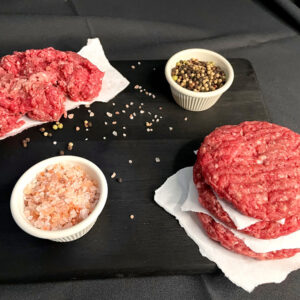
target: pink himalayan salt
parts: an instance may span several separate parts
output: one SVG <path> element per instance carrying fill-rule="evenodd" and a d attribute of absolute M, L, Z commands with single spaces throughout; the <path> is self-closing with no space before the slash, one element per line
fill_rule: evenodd
<path fill-rule="evenodd" d="M 24 188 L 24 213 L 28 221 L 37 228 L 44 230 L 59 230 L 69 228 L 85 219 L 93 210 L 96 205 L 99 198 L 99 188 L 96 182 L 78 165 L 63 163 L 65 164 L 56 164 L 48 167 L 37 175 L 35 179 Z"/>

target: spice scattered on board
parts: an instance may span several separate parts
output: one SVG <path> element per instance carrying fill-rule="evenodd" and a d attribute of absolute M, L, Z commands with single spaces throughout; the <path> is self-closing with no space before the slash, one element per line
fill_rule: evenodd
<path fill-rule="evenodd" d="M 206 92 L 213 91 L 220 88 L 225 84 L 226 80 L 226 76 L 224 71 L 220 67 L 216 66 L 214 62 L 210 62 L 200 61 L 194 58 L 187 60 L 180 60 L 172 70 L 171 73 L 173 80 L 182 87 L 192 91 L 199 92 Z"/>
<path fill-rule="evenodd" d="M 22 140 L 22 144 L 24 148 L 27 148 L 29 141 L 30 143 L 30 139 L 28 136 L 26 139 Z"/>

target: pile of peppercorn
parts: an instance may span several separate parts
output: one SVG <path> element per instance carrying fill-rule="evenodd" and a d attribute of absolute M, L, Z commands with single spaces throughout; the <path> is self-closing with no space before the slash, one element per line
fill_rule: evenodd
<path fill-rule="evenodd" d="M 208 62 L 200 61 L 197 59 L 193 58 L 188 60 L 181 60 L 175 64 L 177 66 L 172 69 L 171 74 L 174 81 L 181 86 L 189 90 L 197 92 L 206 92 L 213 91 L 220 88 L 225 84 L 226 80 L 226 76 L 224 71 L 219 67 L 214 64 L 214 62 Z"/>

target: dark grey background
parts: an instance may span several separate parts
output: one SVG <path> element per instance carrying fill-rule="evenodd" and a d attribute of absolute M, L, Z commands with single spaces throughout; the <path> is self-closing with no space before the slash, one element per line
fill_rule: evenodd
<path fill-rule="evenodd" d="M 156 59 L 167 58 L 175 52 L 190 47 L 202 47 L 217 51 L 230 58 L 248 58 L 256 70 L 265 101 L 273 121 L 300 132 L 300 122 L 299 118 L 300 66 L 299 54 L 300 50 L 299 27 L 299 9 L 293 1 L 283 0 L 272 1 L 226 0 L 195 1 L 189 0 L 141 1 L 102 0 L 78 1 L 49 0 L 5 1 L 0 2 L 0 56 L 4 55 L 16 50 L 53 46 L 59 49 L 78 51 L 88 37 L 100 37 L 109 59 Z M 283 283 L 260 286 L 250 295 L 227 280 L 222 274 L 195 276 L 182 276 L 99 280 L 34 284 L 0 285 L 0 299 L 141 299 L 298 299 L 300 291 L 300 271 L 291 273 Z"/>

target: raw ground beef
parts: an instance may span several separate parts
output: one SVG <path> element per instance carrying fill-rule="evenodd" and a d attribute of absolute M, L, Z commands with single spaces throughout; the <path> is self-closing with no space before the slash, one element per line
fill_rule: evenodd
<path fill-rule="evenodd" d="M 25 121 L 19 120 L 21 116 L 21 115 L 16 114 L 12 113 L 6 109 L 1 107 L 0 108 L 0 137 L 2 133 L 3 135 L 11 131 L 12 129 L 17 128 L 23 125 Z"/>
<path fill-rule="evenodd" d="M 236 237 L 230 230 L 226 228 L 221 224 L 214 221 L 213 218 L 206 214 L 202 213 L 198 213 L 198 217 L 202 224 L 204 229 L 210 238 L 221 244 L 222 246 L 231 251 L 260 260 L 267 260 L 280 259 L 287 258 L 293 256 L 299 252 L 300 252 L 300 249 L 286 249 L 264 253 L 257 253 L 253 251 L 248 247 L 245 244 L 242 240 Z"/>
<path fill-rule="evenodd" d="M 205 180 L 221 198 L 231 203 L 244 214 L 255 218 L 267 221 L 274 221 L 300 214 L 300 135 L 284 127 L 266 122 L 253 121 L 234 125 L 223 126 L 215 130 L 206 137 L 198 152 L 198 159 L 201 165 L 203 176 Z"/>
<path fill-rule="evenodd" d="M 197 159 L 193 169 L 193 174 L 194 182 L 198 191 L 198 199 L 201 205 L 209 211 L 210 213 L 227 226 L 237 230 L 236 226 L 226 211 L 222 207 L 215 195 L 211 187 L 205 183 L 204 179 L 202 175 L 201 167 Z M 300 217 L 297 215 L 286 218 L 284 224 L 279 223 L 275 221 L 261 221 L 239 231 L 252 236 L 256 238 L 263 239 L 271 239 L 286 235 L 296 231 L 300 229 Z"/>
<path fill-rule="evenodd" d="M 9 111 L 9 114 L 20 115 L 26 115 L 33 119 L 41 121 L 58 121 L 64 112 L 64 104 L 67 96 L 74 101 L 90 101 L 98 95 L 101 89 L 102 81 L 104 74 L 94 65 L 86 59 L 75 53 L 59 51 L 52 48 L 45 48 L 47 49 L 29 50 L 22 52 L 16 52 L 12 55 L 8 55 L 2 58 L 0 62 L 0 107 Z M 11 130 L 21 125 L 14 122 L 14 118 L 10 118 L 9 127 L 6 120 L 0 120 L 0 137 Z"/>

